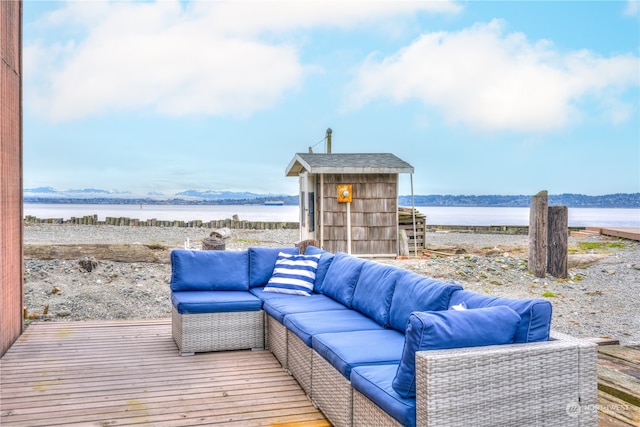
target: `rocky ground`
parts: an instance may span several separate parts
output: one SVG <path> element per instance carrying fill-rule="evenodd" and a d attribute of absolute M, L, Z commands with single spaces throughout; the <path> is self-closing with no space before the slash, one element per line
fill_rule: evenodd
<path fill-rule="evenodd" d="M 546 298 L 554 305 L 552 329 L 580 337 L 607 337 L 620 340 L 622 344 L 640 343 L 640 242 L 599 236 L 584 238 L 570 238 L 569 279 L 560 279 L 552 277 L 536 278 L 527 269 L 527 236 L 488 234 L 428 232 L 426 238 L 431 257 L 390 260 L 380 260 L 423 275 L 461 284 L 466 289 L 492 295 L 519 298 Z M 93 226 L 39 224 L 25 226 L 25 304 L 29 321 L 69 321 L 73 320 L 162 318 L 170 316 L 169 288 L 170 266 L 166 261 L 168 252 L 174 248 L 199 249 L 211 230 L 192 228 Z M 297 230 L 231 230 L 231 235 L 225 242 L 227 250 L 245 249 L 251 246 L 283 247 L 292 245 L 299 240 Z M 108 245 L 124 245 L 117 250 L 140 247 L 157 254 L 158 262 L 117 261 L 109 254 Z M 96 258 L 93 252 L 84 254 L 93 244 L 107 248 Z M 65 245 L 62 250 L 42 251 L 54 245 Z"/>

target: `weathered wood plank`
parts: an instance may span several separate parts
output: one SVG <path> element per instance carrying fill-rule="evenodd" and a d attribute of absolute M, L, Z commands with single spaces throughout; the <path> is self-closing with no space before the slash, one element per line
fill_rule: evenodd
<path fill-rule="evenodd" d="M 610 346 L 601 346 L 598 348 L 598 352 L 615 358 L 640 365 L 640 345 L 628 346 L 624 346 L 612 345 Z"/>
<path fill-rule="evenodd" d="M 158 426 L 231 425 L 243 426 L 266 425 L 330 426 L 325 418 L 309 401 L 297 382 L 283 370 L 269 351 L 237 351 L 199 354 L 192 357 L 181 357 L 171 337 L 170 319 L 153 321 L 44 323 L 31 325 L 17 342 L 1 360 L 0 424 L 13 426 L 56 425 L 121 425 L 144 424 Z"/>
<path fill-rule="evenodd" d="M 603 391 L 598 390 L 598 400 L 599 422 L 599 426 L 630 426 L 637 427 L 640 423 L 640 408 L 631 405 Z"/>
<path fill-rule="evenodd" d="M 599 365 L 597 369 L 598 375 L 598 389 L 618 398 L 636 407 L 640 407 L 640 380 L 624 373 L 613 370 L 601 365 Z"/>

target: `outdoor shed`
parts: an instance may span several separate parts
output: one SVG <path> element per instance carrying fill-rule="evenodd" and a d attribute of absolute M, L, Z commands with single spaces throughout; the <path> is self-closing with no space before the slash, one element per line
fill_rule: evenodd
<path fill-rule="evenodd" d="M 312 239 L 316 241 L 320 247 L 330 252 L 344 252 L 362 256 L 395 256 L 399 254 L 398 195 L 399 173 L 413 174 L 414 169 L 411 165 L 392 154 L 386 153 L 296 153 L 286 170 L 286 176 L 299 176 L 300 212 L 300 240 Z"/>

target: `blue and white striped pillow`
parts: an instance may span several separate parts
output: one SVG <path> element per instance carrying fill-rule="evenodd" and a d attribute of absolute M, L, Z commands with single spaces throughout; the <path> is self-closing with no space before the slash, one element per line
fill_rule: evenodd
<path fill-rule="evenodd" d="M 272 292 L 310 296 L 313 290 L 316 274 L 318 264 L 321 254 L 309 255 L 296 255 L 280 252 L 276 261 L 273 273 L 265 287 L 263 292 Z"/>

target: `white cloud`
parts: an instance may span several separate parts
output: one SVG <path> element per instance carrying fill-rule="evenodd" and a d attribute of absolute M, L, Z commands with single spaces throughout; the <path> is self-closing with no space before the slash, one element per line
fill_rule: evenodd
<path fill-rule="evenodd" d="M 460 7 L 448 1 L 422 2 L 345 2 L 325 1 L 305 2 L 245 1 L 231 2 L 83 2 L 71 1 L 33 25 L 49 31 L 62 31 L 68 38 L 60 42 L 39 41 L 25 46 L 24 52 L 26 97 L 30 107 L 55 121 L 71 120 L 107 112 L 148 109 L 170 115 L 200 114 L 245 116 L 276 104 L 286 92 L 298 89 L 314 67 L 301 64 L 297 45 L 286 38 L 287 31 L 323 26 L 347 27 L 397 14 L 407 14 L 422 10 L 437 12 L 456 13 Z"/>
<path fill-rule="evenodd" d="M 409 46 L 388 57 L 382 58 L 372 55 L 360 69 L 347 105 L 352 108 L 379 98 L 390 98 L 398 102 L 416 99 L 441 111 L 448 120 L 487 130 L 545 131 L 564 127 L 577 112 L 576 107 L 582 97 L 589 95 L 604 99 L 618 92 L 639 84 L 639 58 L 631 55 L 603 58 L 587 51 L 563 53 L 554 48 L 553 44 L 545 40 L 532 43 L 521 33 L 505 34 L 503 21 L 495 20 L 487 24 L 478 24 L 458 32 L 442 32 L 425 34 Z"/>
<path fill-rule="evenodd" d="M 634 17 L 639 15 L 640 9 L 640 0 L 627 0 L 627 5 L 625 10 L 624 13 L 626 16 L 630 16 Z"/>

